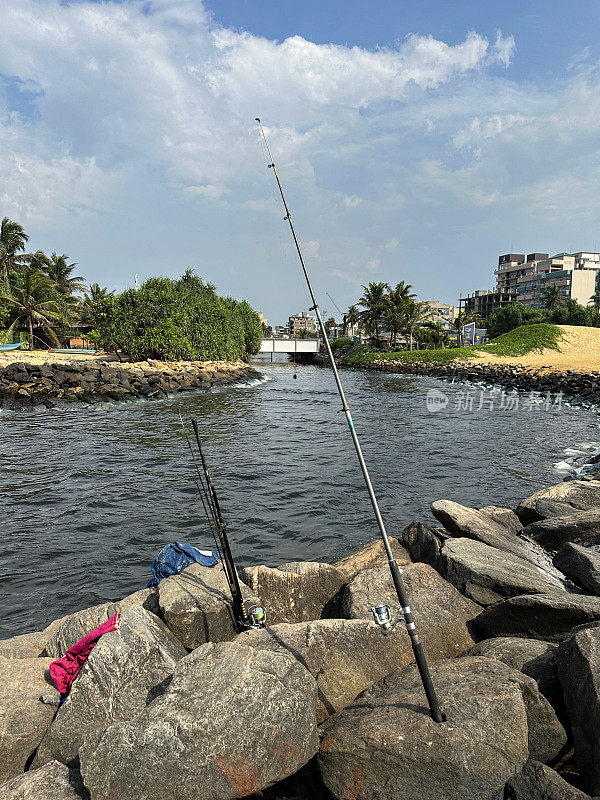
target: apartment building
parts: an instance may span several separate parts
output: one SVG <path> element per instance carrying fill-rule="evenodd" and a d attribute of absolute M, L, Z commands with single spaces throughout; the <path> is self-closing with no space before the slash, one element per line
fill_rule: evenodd
<path fill-rule="evenodd" d="M 429 321 L 440 323 L 446 328 L 451 328 L 456 315 L 456 310 L 454 305 L 435 300 L 426 300 L 425 303 L 428 309 L 432 315 Z"/>
<path fill-rule="evenodd" d="M 305 330 L 309 333 L 315 333 L 317 326 L 316 318 L 308 315 L 308 312 L 304 311 L 299 314 L 296 314 L 289 317 L 288 325 L 289 329 L 289 335 L 293 337 L 299 335 L 301 330 Z"/>
<path fill-rule="evenodd" d="M 507 305 L 516 301 L 517 295 L 516 291 L 499 289 L 497 288 L 493 290 L 478 290 L 469 294 L 465 297 L 461 296 L 459 300 L 459 310 L 464 312 L 476 314 L 482 319 L 486 319 L 496 308 Z"/>
<path fill-rule="evenodd" d="M 598 253 L 581 251 L 573 254 L 563 253 L 550 257 L 546 254 L 533 254 L 545 256 L 543 258 L 532 260 L 528 271 L 517 278 L 517 301 L 532 307 L 543 307 L 546 292 L 555 285 L 565 298 L 574 300 L 584 306 L 588 305 L 599 286 L 600 264 L 600 257 Z"/>

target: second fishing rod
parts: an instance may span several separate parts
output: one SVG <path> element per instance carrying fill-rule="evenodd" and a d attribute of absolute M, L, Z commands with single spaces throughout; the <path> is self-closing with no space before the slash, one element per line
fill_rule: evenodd
<path fill-rule="evenodd" d="M 401 608 L 401 613 L 405 623 L 433 720 L 439 723 L 444 722 L 445 718 L 441 711 L 424 652 L 413 617 L 401 572 L 396 562 L 363 454 L 332 351 L 322 317 L 292 220 L 277 169 L 260 118 L 256 117 L 266 147 L 270 162 L 268 165 L 273 171 L 285 211 L 284 220 L 288 222 L 313 305 L 311 309 L 315 312 L 320 332 L 324 342 L 350 432 L 387 556 L 392 579 Z M 398 619 L 392 619 L 388 607 L 381 604 L 372 609 L 375 620 L 381 627 L 384 633 L 389 632 Z"/>

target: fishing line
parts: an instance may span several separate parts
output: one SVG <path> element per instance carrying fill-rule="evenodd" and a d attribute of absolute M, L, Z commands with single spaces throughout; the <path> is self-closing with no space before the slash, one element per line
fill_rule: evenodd
<path fill-rule="evenodd" d="M 401 608 L 401 615 L 392 619 L 389 607 L 383 604 L 375 606 L 372 610 L 375 621 L 385 634 L 391 632 L 400 619 L 404 619 L 411 642 L 416 662 L 433 720 L 439 724 L 446 720 L 441 711 L 424 652 L 412 614 L 405 586 L 391 546 L 354 424 L 331 348 L 319 307 L 304 259 L 274 160 L 260 119 L 256 117 L 269 157 L 268 167 L 272 169 L 285 211 L 284 221 L 288 222 L 303 273 L 313 304 L 311 310 L 315 311 L 320 331 L 323 338 L 342 405 L 359 462 L 371 503 L 387 556 L 392 579 Z"/>

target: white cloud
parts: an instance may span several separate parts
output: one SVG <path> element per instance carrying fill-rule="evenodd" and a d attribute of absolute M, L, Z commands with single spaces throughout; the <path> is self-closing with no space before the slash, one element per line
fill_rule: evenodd
<path fill-rule="evenodd" d="M 349 195 L 345 195 L 343 200 L 344 204 L 348 208 L 355 208 L 359 206 L 363 202 L 363 198 L 354 195 L 350 196 Z"/>
<path fill-rule="evenodd" d="M 375 270 L 379 267 L 381 263 L 381 259 L 376 257 L 371 257 L 367 262 L 367 269 L 371 270 Z"/>
<path fill-rule="evenodd" d="M 312 240 L 303 243 L 302 246 L 305 255 L 309 257 L 314 257 L 318 255 L 320 247 L 320 242 L 316 240 Z"/>

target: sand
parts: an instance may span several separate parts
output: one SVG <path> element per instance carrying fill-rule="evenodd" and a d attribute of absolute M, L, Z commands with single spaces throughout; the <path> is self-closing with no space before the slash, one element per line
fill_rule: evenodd
<path fill-rule="evenodd" d="M 543 372 L 571 370 L 584 371 L 600 371 L 600 328 L 560 325 L 564 337 L 559 343 L 560 350 L 547 349 L 541 352 L 532 352 L 526 355 L 517 357 L 502 357 L 481 351 L 481 356 L 473 360 L 469 363 L 507 364 L 535 369 Z"/>
<path fill-rule="evenodd" d="M 43 350 L 37 350 L 31 351 L 21 349 L 10 351 L 0 351 L 0 368 L 9 364 L 18 362 L 38 365 L 48 363 L 60 363 L 92 361 L 110 361 L 117 360 L 116 355 L 103 353 L 99 354 L 61 354 L 53 353 Z"/>

